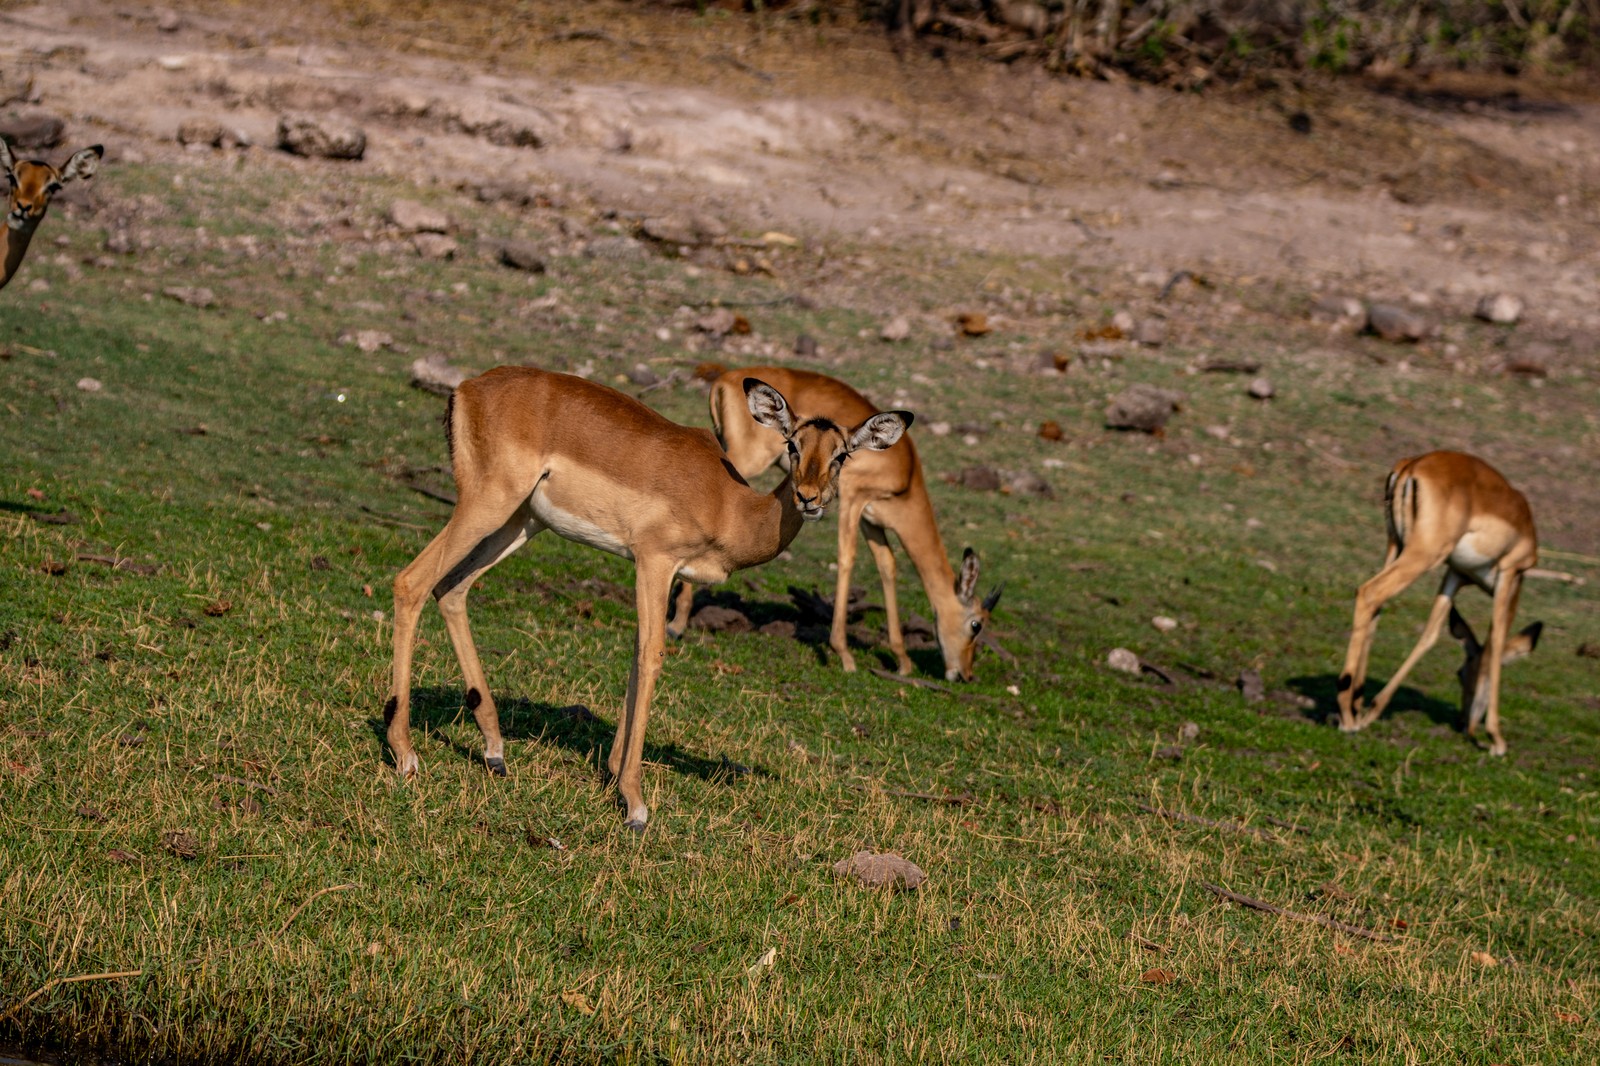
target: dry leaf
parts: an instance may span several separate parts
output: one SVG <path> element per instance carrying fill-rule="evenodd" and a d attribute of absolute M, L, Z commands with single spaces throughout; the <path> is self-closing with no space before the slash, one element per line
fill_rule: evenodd
<path fill-rule="evenodd" d="M 964 312 L 956 316 L 955 322 L 961 333 L 967 336 L 983 336 L 992 330 L 985 314 L 980 312 Z"/>
<path fill-rule="evenodd" d="M 1039 425 L 1038 436 L 1043 439 L 1050 441 L 1061 441 L 1064 437 L 1064 432 L 1059 423 L 1053 420 L 1048 420 Z"/>
<path fill-rule="evenodd" d="M 796 246 L 800 243 L 798 239 L 788 234 L 777 231 L 768 231 L 761 236 L 762 243 L 773 245 Z"/>
<path fill-rule="evenodd" d="M 1356 954 L 1354 949 L 1344 944 L 1340 943 L 1333 946 L 1336 953 L 1345 956 L 1352 956 Z"/>
<path fill-rule="evenodd" d="M 31 487 L 25 491 L 28 496 L 36 501 L 43 501 L 46 497 L 44 492 L 36 488 Z"/>
<path fill-rule="evenodd" d="M 562 991 L 560 998 L 564 1004 L 578 1011 L 585 1016 L 592 1016 L 597 1010 L 584 993 L 577 991 Z"/>
<path fill-rule="evenodd" d="M 713 661 L 710 665 L 712 672 L 721 675 L 738 675 L 745 672 L 745 667 L 735 664 L 731 664 L 719 659 Z"/>
<path fill-rule="evenodd" d="M 198 856 L 200 847 L 198 841 L 188 832 L 179 830 L 162 834 L 162 843 L 166 850 L 177 857 L 186 860 L 192 860 Z"/>
<path fill-rule="evenodd" d="M 1554 1017 L 1559 1021 L 1569 1024 L 1577 1024 L 1582 1022 L 1582 1016 L 1576 1013 L 1560 1010 L 1555 1010 Z"/>
<path fill-rule="evenodd" d="M 203 609 L 203 613 L 212 617 L 219 617 L 229 612 L 233 606 L 230 600 L 217 600 L 206 605 Z"/>
<path fill-rule="evenodd" d="M 767 949 L 748 969 L 747 973 L 753 976 L 774 965 L 777 953 L 776 947 Z"/>
<path fill-rule="evenodd" d="M 1471 953 L 1471 960 L 1484 967 L 1495 967 L 1499 965 L 1499 961 L 1490 953 L 1483 951 L 1475 951 Z"/>
<path fill-rule="evenodd" d="M 1141 982 L 1145 984 L 1160 985 L 1167 985 L 1178 979 L 1174 972 L 1163 968 L 1154 968 L 1142 973 Z"/>

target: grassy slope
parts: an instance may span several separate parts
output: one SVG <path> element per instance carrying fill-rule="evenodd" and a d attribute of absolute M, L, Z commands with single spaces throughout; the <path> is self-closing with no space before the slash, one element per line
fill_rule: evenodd
<path fill-rule="evenodd" d="M 1572 651 L 1595 633 L 1590 589 L 1536 583 L 1523 613 L 1547 621 L 1545 647 L 1506 674 L 1507 761 L 1494 761 L 1454 730 L 1454 656 L 1436 652 L 1386 719 L 1356 739 L 1317 725 L 1284 700 L 1247 707 L 1227 683 L 1244 667 L 1328 703 L 1354 588 L 1382 553 L 1376 491 L 1389 460 L 1423 445 L 1592 440 L 1593 381 L 1537 391 L 1423 368 L 1406 375 L 1359 371 L 1367 341 L 1339 348 L 1280 324 L 1293 299 L 1228 283 L 1188 300 L 1239 303 L 1227 332 L 1047 381 L 976 366 L 1097 322 L 1106 305 L 1053 264 L 877 257 L 880 289 L 940 309 L 991 285 L 1055 295 L 1069 314 L 943 352 L 914 351 L 930 383 L 906 386 L 923 420 L 1000 422 L 978 445 L 920 434 L 951 550 L 970 540 L 1008 586 L 999 623 L 1017 664 L 982 659 L 979 682 L 956 697 L 822 668 L 806 644 L 755 635 L 688 638 L 670 659 L 649 733 L 651 832 L 626 834 L 597 775 L 625 683 L 632 638 L 629 564 L 544 537 L 484 580 L 474 596 L 474 625 L 505 715 L 510 780 L 484 775 L 443 627 L 428 613 L 417 677 L 424 777 L 409 789 L 392 780 L 377 732 L 387 673 L 387 584 L 447 513 L 390 475 L 444 462 L 436 399 L 406 387 L 408 359 L 435 349 L 478 369 L 504 359 L 617 371 L 641 359 L 696 360 L 652 333 L 684 302 L 771 296 L 777 286 L 664 263 L 565 259 L 531 282 L 469 254 L 453 264 L 295 244 L 280 205 L 308 200 L 374 225 L 393 190 L 366 187 L 335 203 L 317 181 L 276 165 L 171 186 L 157 167 L 112 167 L 101 184 L 167 204 L 160 250 L 70 279 L 53 256 L 92 257 L 103 235 L 93 220 L 56 218 L 29 268 L 51 291 L 6 290 L 0 335 L 9 348 L 0 494 L 0 995 L 9 1004 L 58 976 L 141 969 L 142 978 L 61 985 L 0 1026 L 0 1038 L 32 1042 L 80 1037 L 172 1057 L 245 1053 L 259 1061 L 577 1057 L 986 1060 L 1309 1061 L 1336 1051 L 1360 1061 L 1577 1062 L 1597 1056 L 1594 670 Z M 844 374 L 886 400 L 905 354 L 855 337 L 877 317 L 826 297 L 817 310 L 751 310 L 758 333 L 783 343 L 803 328 L 849 359 Z M 1117 437 L 1098 428 L 1105 395 L 1129 378 L 1179 384 L 1190 398 L 1167 440 Z M 862 846 L 898 850 L 931 874 L 918 894 L 893 897 L 834 883 L 829 866 Z M 788 583 L 830 585 L 831 523 L 796 542 L 794 559 L 734 579 L 750 602 L 782 604 Z M 938 479 L 977 460 L 1045 471 L 1059 490 L 1054 501 L 971 494 Z M 1398 937 L 1380 945 L 1219 903 L 1204 881 Z M 1178 372 L 1209 351 L 1265 359 L 1281 392 L 1271 406 L 1244 399 L 1239 380 Z M 1389 613 L 1374 659 L 1381 678 L 1419 625 L 1424 591 Z M 1117 644 L 1177 671 L 1171 691 L 1099 666 Z M 455 217 L 486 235 L 548 225 L 447 198 Z M 388 329 L 411 352 L 363 355 L 333 338 L 361 326 Z M 1139 802 L 1267 830 L 1268 837 L 1157 820 Z M 221 306 L 197 311 L 159 295 L 176 278 L 216 289 Z M 677 418 L 702 420 L 701 394 L 668 388 L 647 397 Z M 76 559 L 80 552 L 162 564 L 151 576 Z M 199 843 L 191 861 L 167 851 L 162 834 L 183 830 Z M 929 804 L 894 792 L 971 793 L 967 805 Z M 1050 446 L 1032 433 L 1044 417 L 1062 422 L 1068 441 Z M 1592 449 L 1567 463 L 1574 482 L 1597 475 Z M 27 513 L 62 507 L 77 524 L 38 524 Z M 1165 637 L 1148 626 L 1158 612 L 1182 623 Z M 1177 974 L 1166 986 L 1140 981 L 1152 966 Z M 1200 735 L 1172 757 L 1183 721 Z M 1238 446 L 1202 432 L 1229 422 Z M 1474 950 L 1515 962 L 1484 969 Z"/>

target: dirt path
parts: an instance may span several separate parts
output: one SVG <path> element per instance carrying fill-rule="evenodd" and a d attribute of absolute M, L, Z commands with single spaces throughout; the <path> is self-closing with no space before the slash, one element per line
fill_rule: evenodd
<path fill-rule="evenodd" d="M 1 12 L 0 66 L 14 79 L 31 74 L 38 105 L 70 118 L 70 141 L 105 140 L 115 157 L 156 159 L 181 151 L 174 134 L 186 118 L 214 119 L 258 146 L 271 146 L 278 115 L 293 110 L 347 115 L 369 134 L 366 168 L 450 185 L 497 176 L 557 185 L 602 208 L 645 211 L 671 203 L 710 211 L 751 233 L 773 229 L 873 243 L 938 242 L 1002 254 L 1071 253 L 1083 263 L 1159 279 L 1180 268 L 1277 280 L 1301 290 L 1341 287 L 1466 312 L 1482 293 L 1509 289 L 1528 299 L 1530 325 L 1548 332 L 1600 331 L 1600 294 L 1593 281 L 1600 244 L 1600 199 L 1590 176 L 1600 171 L 1600 109 L 1589 103 L 1502 98 L 1475 106 L 1470 93 L 1380 94 L 1361 87 L 1316 85 L 1201 97 L 1145 87 L 1048 79 L 1034 72 L 980 64 L 953 81 L 946 61 L 920 53 L 898 58 L 871 34 L 857 34 L 856 48 L 882 50 L 877 86 L 856 56 L 852 77 L 827 78 L 826 49 L 800 56 L 787 70 L 768 39 L 758 59 L 779 68 L 774 74 L 727 53 L 711 53 L 705 89 L 625 80 L 654 69 L 619 57 L 593 65 L 593 78 L 575 78 L 569 53 L 558 78 L 426 54 L 378 49 L 353 30 L 297 23 L 267 30 L 245 14 L 182 13 L 176 31 L 162 31 L 156 15 L 73 0 Z M 548 49 L 593 50 L 597 38 L 578 33 Z M 1312 132 L 1294 133 L 1287 117 L 1300 111 Z"/>

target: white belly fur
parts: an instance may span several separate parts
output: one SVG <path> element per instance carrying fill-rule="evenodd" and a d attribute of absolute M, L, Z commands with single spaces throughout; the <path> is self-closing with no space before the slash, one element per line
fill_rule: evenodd
<path fill-rule="evenodd" d="M 536 518 L 544 525 L 565 539 L 585 544 L 603 551 L 629 559 L 633 558 L 633 552 L 613 535 L 595 524 L 554 506 L 545 493 L 535 491 L 530 501 L 531 510 Z"/>

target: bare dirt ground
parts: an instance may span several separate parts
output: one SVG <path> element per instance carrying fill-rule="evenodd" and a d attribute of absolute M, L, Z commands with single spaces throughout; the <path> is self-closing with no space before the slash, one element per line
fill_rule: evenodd
<path fill-rule="evenodd" d="M 1 12 L 0 62 L 12 78 L 31 75 L 39 104 L 70 117 L 73 142 L 103 138 L 117 155 L 152 158 L 180 150 L 174 135 L 185 118 L 213 119 L 266 147 L 284 110 L 345 114 L 368 132 L 366 167 L 446 185 L 497 177 L 555 184 L 591 203 L 626 212 L 676 203 L 713 211 L 737 227 L 893 243 L 933 241 L 1010 255 L 1070 252 L 1083 263 L 1162 275 L 1182 267 L 1281 280 L 1306 290 L 1336 287 L 1467 311 L 1481 293 L 1508 289 L 1528 299 L 1530 321 L 1560 334 L 1600 329 L 1600 293 L 1592 282 L 1600 240 L 1600 202 L 1592 176 L 1600 167 L 1600 106 L 1568 88 L 1420 79 L 1382 86 L 1300 79 L 1197 96 L 1151 87 L 1053 79 L 1037 72 L 893 46 L 869 29 L 768 25 L 625 5 L 522 4 L 520 21 L 494 30 L 495 49 L 451 42 L 452 25 L 341 23 L 327 16 L 212 5 L 160 24 L 159 11 L 71 0 Z M 1293 131 L 1287 118 L 1298 111 L 1311 121 L 1307 135 Z"/>

